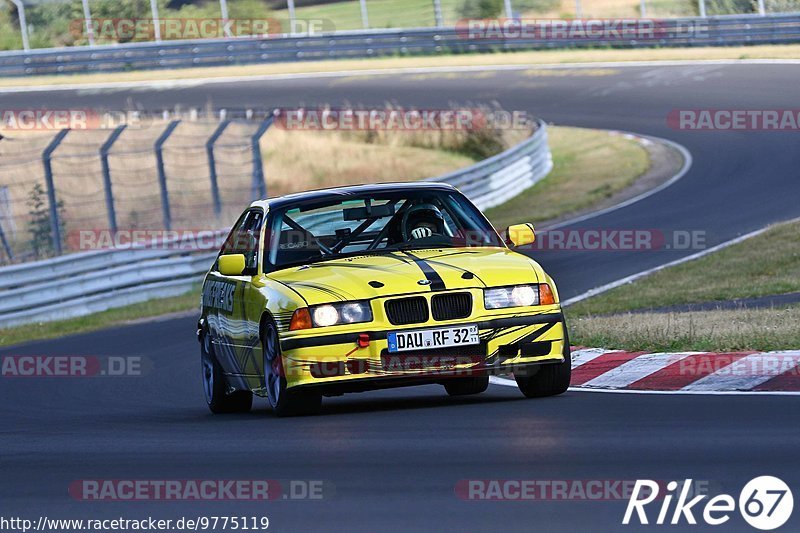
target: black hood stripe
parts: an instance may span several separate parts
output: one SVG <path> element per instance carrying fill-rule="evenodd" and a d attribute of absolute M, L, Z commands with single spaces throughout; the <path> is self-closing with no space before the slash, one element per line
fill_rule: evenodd
<path fill-rule="evenodd" d="M 429 286 L 432 291 L 446 290 L 445 283 L 437 271 L 426 261 L 408 252 L 403 252 L 413 260 L 420 269 L 430 283 Z"/>

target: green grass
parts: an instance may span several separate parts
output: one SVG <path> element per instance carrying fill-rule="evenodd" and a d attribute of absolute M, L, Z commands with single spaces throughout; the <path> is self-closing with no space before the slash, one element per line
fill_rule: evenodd
<path fill-rule="evenodd" d="M 497 228 L 503 228 L 516 223 L 545 221 L 589 207 L 623 189 L 648 170 L 650 163 L 647 151 L 637 142 L 619 135 L 610 135 L 604 131 L 562 127 L 550 127 L 548 131 L 554 166 L 553 171 L 546 178 L 502 205 L 486 211 L 487 216 Z"/>
<path fill-rule="evenodd" d="M 198 284 L 191 291 L 179 296 L 148 301 L 77 318 L 59 321 L 38 323 L 0 330 L 0 346 L 13 345 L 28 341 L 61 337 L 67 335 L 93 331 L 148 317 L 155 317 L 173 313 L 190 311 L 194 309 L 199 309 L 199 301 L 200 285 Z"/>
<path fill-rule="evenodd" d="M 800 348 L 800 305 L 783 308 L 699 311 L 682 313 L 642 313 L 607 316 L 575 316 L 571 309 L 566 310 L 573 345 L 653 352 L 704 351 L 720 352 L 739 351 L 768 351 Z"/>
<path fill-rule="evenodd" d="M 435 25 L 435 20 L 432 0 L 405 0 L 401 3 L 394 0 L 369 0 L 367 4 L 370 28 L 397 28 L 430 27 Z M 296 18 L 308 20 L 321 19 L 331 22 L 336 30 L 362 29 L 362 24 L 360 4 L 359 0 L 296 8 Z M 459 0 L 442 0 L 442 11 L 446 21 L 452 24 L 458 19 L 456 11 Z M 272 14 L 280 19 L 288 19 L 288 10 L 279 10 Z"/>
<path fill-rule="evenodd" d="M 800 245 L 798 241 L 800 221 L 775 226 L 758 236 L 699 259 L 668 268 L 631 283 L 578 303 L 570 307 L 570 312 L 573 316 L 618 313 L 636 309 L 641 309 L 778 294 L 800 291 Z"/>
<path fill-rule="evenodd" d="M 693 303 L 720 301 L 800 291 L 800 248 L 797 237 L 800 230 L 800 221 L 775 226 L 758 236 L 699 259 L 671 267 L 566 308 L 573 345 L 632 350 L 657 351 L 723 351 L 800 349 L 800 306 L 772 309 L 698 311 L 683 313 L 629 313 L 629 311 Z"/>

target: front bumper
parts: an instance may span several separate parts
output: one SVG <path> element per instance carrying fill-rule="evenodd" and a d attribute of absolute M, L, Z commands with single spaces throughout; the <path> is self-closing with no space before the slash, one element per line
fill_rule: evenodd
<path fill-rule="evenodd" d="M 362 390 L 430 381 L 437 382 L 456 377 L 510 373 L 527 373 L 542 364 L 563 362 L 565 331 L 564 317 L 557 305 L 534 313 L 481 317 L 446 323 L 416 324 L 412 327 L 397 327 L 317 335 L 298 335 L 281 340 L 285 376 L 289 387 L 337 385 L 346 390 Z M 480 344 L 453 349 L 438 349 L 388 354 L 387 334 L 391 331 L 459 325 L 478 323 Z M 359 336 L 369 336 L 369 346 L 358 347 Z"/>

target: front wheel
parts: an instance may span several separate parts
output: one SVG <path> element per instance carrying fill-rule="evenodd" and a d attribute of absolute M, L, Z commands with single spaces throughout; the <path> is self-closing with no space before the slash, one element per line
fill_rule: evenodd
<path fill-rule="evenodd" d="M 201 357 L 202 381 L 206 402 L 210 410 L 215 414 L 230 413 L 240 413 L 249 412 L 252 406 L 252 393 L 248 391 L 236 391 L 228 393 L 223 372 L 213 353 L 213 346 L 207 333 L 202 336 L 201 347 Z"/>
<path fill-rule="evenodd" d="M 269 402 L 276 415 L 280 417 L 309 415 L 317 413 L 321 409 L 322 395 L 314 391 L 288 389 L 284 371 L 277 328 L 271 320 L 265 325 L 263 342 L 264 364 L 264 384 Z"/>
<path fill-rule="evenodd" d="M 570 384 L 571 374 L 571 355 L 570 344 L 566 326 L 566 322 L 563 323 L 564 335 L 563 362 L 555 364 L 549 364 L 541 365 L 536 373 L 528 376 L 518 375 L 515 374 L 515 379 L 518 386 L 522 393 L 528 398 L 543 397 L 558 395 L 564 393 L 568 388 Z"/>

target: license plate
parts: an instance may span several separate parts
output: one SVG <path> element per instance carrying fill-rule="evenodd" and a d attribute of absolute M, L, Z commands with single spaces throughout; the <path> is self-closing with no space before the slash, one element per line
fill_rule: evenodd
<path fill-rule="evenodd" d="M 393 353 L 414 350 L 421 350 L 463 346 L 479 344 L 478 327 L 475 323 L 462 326 L 393 332 L 388 333 L 388 352 Z"/>

